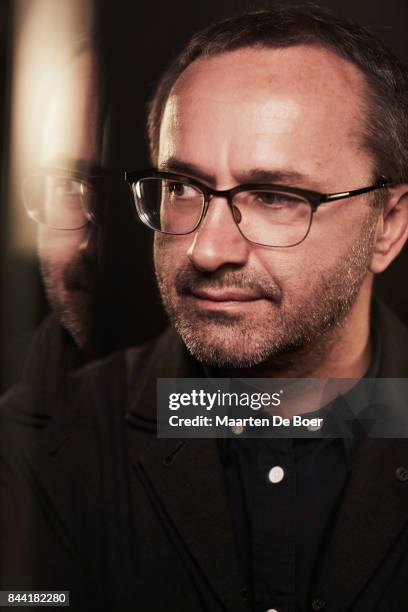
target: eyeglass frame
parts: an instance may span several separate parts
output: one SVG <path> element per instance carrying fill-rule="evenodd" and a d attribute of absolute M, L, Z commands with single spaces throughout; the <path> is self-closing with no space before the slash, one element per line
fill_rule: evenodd
<path fill-rule="evenodd" d="M 191 234 L 199 228 L 207 213 L 210 202 L 213 197 L 220 197 L 226 199 L 232 214 L 234 222 L 243 237 L 250 243 L 271 248 L 291 248 L 300 244 L 306 239 L 310 231 L 314 214 L 320 205 L 353 197 L 385 188 L 394 186 L 393 182 L 381 176 L 375 184 L 368 187 L 347 191 L 337 192 L 328 194 L 301 188 L 269 183 L 250 183 L 240 184 L 226 190 L 217 190 L 206 185 L 195 179 L 188 176 L 159 170 L 153 168 L 145 170 L 125 172 L 125 180 L 130 188 L 138 219 L 146 226 L 153 230 L 166 235 L 182 236 Z M 232 203 L 234 196 L 238 193 L 246 191 L 269 190 L 296 195 L 306 199 L 311 209 L 310 222 L 305 236 L 297 243 L 280 247 L 256 242 L 247 238 L 241 230 L 235 217 Z M 203 193 L 204 200 L 200 217 L 194 228 L 187 232 L 180 233 L 168 232 L 152 227 L 146 220 L 135 196 L 132 186 L 144 178 L 160 178 L 179 181 L 198 189 Z"/>
<path fill-rule="evenodd" d="M 85 221 L 84 225 L 74 228 L 57 228 L 38 220 L 29 213 L 29 209 L 24 192 L 24 185 L 32 177 L 52 175 L 61 176 L 83 183 L 90 185 L 94 189 L 100 190 L 107 178 L 108 174 L 104 169 L 97 167 L 90 167 L 90 172 L 83 171 L 74 169 L 55 166 L 39 166 L 36 172 L 31 173 L 24 177 L 21 187 L 23 203 L 27 216 L 38 225 L 42 225 L 56 231 L 62 231 L 66 232 L 73 231 L 78 231 L 85 228 L 90 223 L 98 227 L 102 224 L 99 219 L 101 213 L 96 214 L 94 210 L 90 210 L 87 214 L 84 209 Z"/>

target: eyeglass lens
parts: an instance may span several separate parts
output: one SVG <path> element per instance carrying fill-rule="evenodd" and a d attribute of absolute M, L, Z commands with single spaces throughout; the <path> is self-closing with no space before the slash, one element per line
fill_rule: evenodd
<path fill-rule="evenodd" d="M 82 228 L 88 223 L 93 204 L 94 193 L 92 187 L 86 182 L 68 175 L 46 173 L 29 176 L 23 184 L 23 197 L 28 215 L 35 221 L 55 229 L 65 229 L 69 230 Z"/>

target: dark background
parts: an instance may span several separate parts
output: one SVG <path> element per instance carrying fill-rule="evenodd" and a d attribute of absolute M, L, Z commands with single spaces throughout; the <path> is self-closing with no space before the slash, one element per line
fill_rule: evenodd
<path fill-rule="evenodd" d="M 126 186 L 120 178 L 122 170 L 141 169 L 150 165 L 145 130 L 146 105 L 159 76 L 194 31 L 217 19 L 251 8 L 269 7 L 273 2 L 247 2 L 240 0 L 207 0 L 201 3 L 178 0 L 167 2 L 109 0 L 96 2 L 96 25 L 102 49 L 103 69 L 111 112 L 108 144 L 105 157 L 107 166 L 113 173 L 109 185 L 107 219 L 99 238 L 100 269 L 103 291 L 100 297 L 100 328 L 105 340 L 105 351 L 144 341 L 158 332 L 166 323 L 160 304 L 153 274 L 151 250 L 152 234 L 135 220 Z M 36 263 L 9 261 L 4 247 L 5 241 L 0 228 L 2 265 L 0 269 L 0 290 L 4 293 L 0 304 L 3 334 L 0 349 L 3 359 L 3 388 L 12 379 L 20 361 L 23 342 L 34 322 L 39 321 L 46 311 Z M 403 0 L 358 0 L 331 0 L 319 3 L 368 27 L 402 59 L 408 64 L 408 45 L 407 41 L 408 3 Z M 408 255 L 406 248 L 395 263 L 378 279 L 376 290 L 408 324 L 408 290 L 406 286 Z M 3 75 L 0 79 L 0 134 L 2 145 L 0 152 L 2 174 L 7 166 L 7 121 L 8 79 Z M 12 20 L 12 2 L 0 0 L 0 67 L 7 76 L 8 62 L 7 47 L 8 43 L 7 32 Z M 4 308 L 4 296 L 11 293 L 20 304 L 25 299 L 29 301 L 34 312 L 29 325 L 24 321 L 25 309 Z M 26 297 L 15 287 L 22 287 L 34 278 L 35 295 Z M 7 213 L 7 202 L 2 196 L 3 216 Z"/>

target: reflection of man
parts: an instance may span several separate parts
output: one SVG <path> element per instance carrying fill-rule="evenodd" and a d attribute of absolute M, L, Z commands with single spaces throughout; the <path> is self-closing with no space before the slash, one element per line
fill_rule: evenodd
<path fill-rule="evenodd" d="M 89 221 L 95 221 L 96 198 L 95 185 L 92 179 L 101 156 L 100 93 L 97 84 L 97 65 L 90 51 L 79 54 L 70 65 L 49 117 L 43 144 L 43 165 L 51 170 L 48 180 L 56 199 L 50 202 L 49 218 L 44 218 L 44 224 L 40 224 L 38 238 L 41 267 L 48 295 L 52 306 L 61 322 L 70 332 L 81 348 L 89 348 L 91 341 L 93 318 L 92 302 L 95 291 L 95 257 L 95 225 Z M 52 174 L 54 168 L 58 173 Z"/>
<path fill-rule="evenodd" d="M 34 475 L 35 514 L 42 542 L 51 541 L 43 565 L 31 574 L 33 584 L 71 585 L 74 607 L 97 583 L 101 601 L 111 601 L 111 609 L 175 610 L 280 610 L 399 610 L 407 594 L 407 514 L 408 446 L 406 441 L 361 439 L 353 430 L 346 439 L 284 439 L 174 440 L 156 438 L 156 385 L 158 377 L 243 376 L 328 378 L 407 377 L 406 345 L 408 332 L 386 309 L 371 305 L 373 275 L 386 269 L 402 248 L 408 233 L 406 152 L 408 79 L 399 62 L 365 31 L 315 9 L 279 9 L 247 15 L 218 24 L 197 35 L 164 76 L 151 107 L 149 125 L 155 170 L 127 174 L 140 218 L 155 231 L 155 266 L 162 297 L 175 329 L 147 347 L 116 356 L 77 377 L 81 388 L 74 391 L 75 413 L 56 425 L 34 465 Z"/>
<path fill-rule="evenodd" d="M 81 42 L 72 58 L 64 68 L 55 89 L 47 114 L 41 150 L 41 164 L 39 170 L 24 180 L 23 187 L 24 202 L 30 217 L 38 223 L 38 250 L 42 275 L 53 314 L 40 326 L 26 365 L 25 379 L 44 380 L 50 370 L 69 368 L 81 362 L 84 355 L 93 355 L 97 349 L 95 333 L 96 253 L 96 224 L 98 210 L 103 206 L 99 163 L 101 155 L 103 110 L 101 90 L 98 86 L 99 70 L 95 54 L 85 42 Z"/>
<path fill-rule="evenodd" d="M 92 317 L 91 305 L 95 286 L 95 225 L 89 222 L 95 221 L 96 198 L 95 177 L 101 154 L 101 107 L 100 92 L 97 87 L 98 69 L 94 55 L 84 47 L 79 52 L 66 68 L 50 108 L 43 139 L 42 156 L 43 173 L 28 178 L 24 185 L 25 202 L 30 216 L 39 222 L 38 236 L 40 263 L 49 300 L 60 321 L 70 332 L 80 347 L 86 349 L 91 344 Z"/>

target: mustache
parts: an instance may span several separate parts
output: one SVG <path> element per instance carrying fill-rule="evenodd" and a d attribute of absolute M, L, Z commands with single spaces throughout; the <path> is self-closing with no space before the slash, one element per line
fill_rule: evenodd
<path fill-rule="evenodd" d="M 253 275 L 249 272 L 228 270 L 221 270 L 214 272 L 201 272 L 193 268 L 180 268 L 176 274 L 175 279 L 175 288 L 178 295 L 189 294 L 199 290 L 207 290 L 211 289 L 222 290 L 229 290 L 233 289 L 248 290 L 254 291 L 261 298 L 279 303 L 282 298 L 282 293 L 278 284 L 270 278 L 261 278 L 259 274 Z"/>

